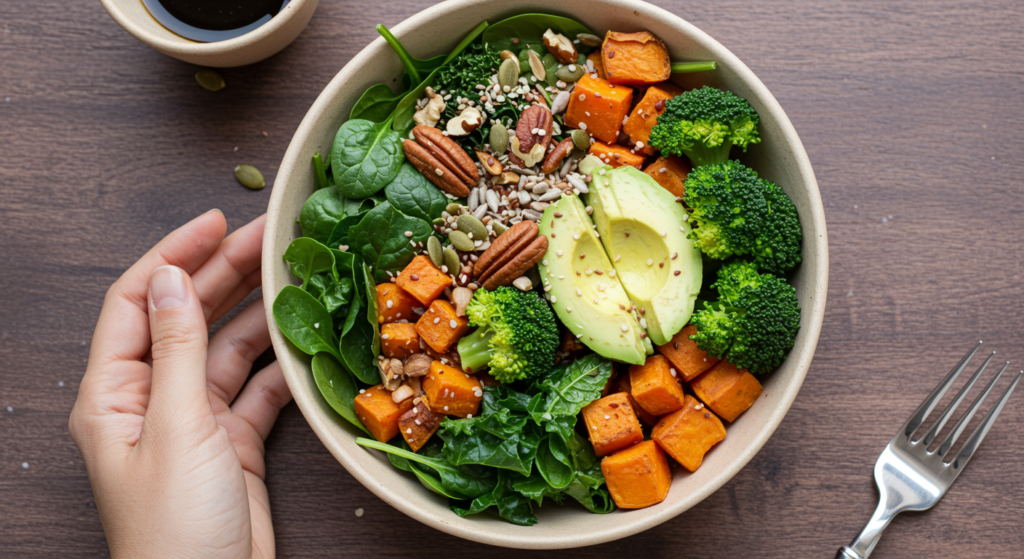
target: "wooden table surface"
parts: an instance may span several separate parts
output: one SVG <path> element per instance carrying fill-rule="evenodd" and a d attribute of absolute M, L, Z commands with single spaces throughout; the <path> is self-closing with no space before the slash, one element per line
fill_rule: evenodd
<path fill-rule="evenodd" d="M 857 533 L 877 502 L 870 469 L 879 451 L 939 378 L 979 338 L 1019 367 L 1024 361 L 1024 159 L 1022 53 L 1023 4 L 1015 1 L 872 2 L 671 0 L 657 2 L 708 32 L 743 59 L 777 97 L 804 141 L 819 182 L 829 229 L 832 265 L 826 315 L 814 362 L 790 413 L 758 455 L 730 482 L 695 508 L 647 532 L 599 547 L 535 554 L 544 557 L 828 557 Z M 226 70 L 227 89 L 213 95 L 196 86 L 193 66 L 161 55 L 129 37 L 95 1 L 3 0 L 0 10 L 0 322 L 0 557 L 98 557 L 108 553 L 84 466 L 65 425 L 87 360 L 89 339 L 107 286 L 163 235 L 208 208 L 221 208 L 234 228 L 263 213 L 271 191 L 250 192 L 236 183 L 231 170 L 241 162 L 258 166 L 271 184 L 290 137 L 311 103 L 337 70 L 375 36 L 374 23 L 394 25 L 426 5 L 412 0 L 354 4 L 324 0 L 306 31 L 285 52 L 251 67 Z M 521 553 L 463 541 L 410 520 L 362 487 L 325 450 L 294 405 L 285 409 L 267 444 L 268 481 L 280 557 L 518 557 Z M 930 512 L 905 514 L 892 522 L 875 557 L 1020 557 L 1024 546 L 1024 394 L 1017 394 L 949 494 Z"/>

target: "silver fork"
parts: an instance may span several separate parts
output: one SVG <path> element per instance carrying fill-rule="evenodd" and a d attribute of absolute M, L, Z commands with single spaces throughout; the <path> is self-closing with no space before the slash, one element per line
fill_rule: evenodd
<path fill-rule="evenodd" d="M 902 427 L 882 452 L 875 465 L 874 476 L 880 495 L 879 503 L 870 520 L 851 545 L 842 547 L 837 554 L 836 559 L 866 559 L 879 541 L 882 531 L 897 514 L 906 510 L 926 510 L 935 505 L 947 491 L 966 465 L 995 421 L 1024 372 L 1018 374 L 996 404 L 987 414 L 958 453 L 954 456 L 946 456 L 1010 363 L 1002 367 L 936 450 L 928 451 L 929 447 L 986 368 L 996 352 L 991 353 L 925 435 L 915 441 L 912 437 L 958 377 L 981 346 L 980 341 L 939 384 Z"/>

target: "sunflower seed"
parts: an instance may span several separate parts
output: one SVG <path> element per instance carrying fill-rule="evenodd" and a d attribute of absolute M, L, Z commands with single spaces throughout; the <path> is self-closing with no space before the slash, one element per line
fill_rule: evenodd
<path fill-rule="evenodd" d="M 556 188 L 550 190 L 541 196 L 538 200 L 540 202 L 548 202 L 559 199 L 562 195 L 562 191 Z"/>
<path fill-rule="evenodd" d="M 252 190 L 259 190 L 265 187 L 265 181 L 263 175 L 254 167 L 250 165 L 237 165 L 234 171 L 237 180 L 244 186 Z"/>
<path fill-rule="evenodd" d="M 498 196 L 495 192 L 491 190 L 487 190 L 485 193 L 485 197 L 486 203 L 490 210 L 494 212 L 499 212 L 499 200 Z"/>
<path fill-rule="evenodd" d="M 530 204 L 530 208 L 539 212 L 543 212 L 545 208 L 549 205 L 547 202 L 533 202 Z"/>
<path fill-rule="evenodd" d="M 219 72 L 209 69 L 199 70 L 195 75 L 195 78 L 201 87 L 209 91 L 214 92 L 218 91 L 226 87 L 226 83 L 223 77 Z"/>
<path fill-rule="evenodd" d="M 547 192 L 551 188 L 546 181 L 542 181 L 533 185 L 532 192 L 534 194 L 542 195 Z"/>
<path fill-rule="evenodd" d="M 479 205 L 478 198 L 479 189 L 474 187 L 471 191 L 467 199 L 467 204 L 468 208 L 471 213 L 475 211 Z"/>
<path fill-rule="evenodd" d="M 522 190 L 517 193 L 520 205 L 525 205 L 529 204 L 532 200 L 530 194 L 525 191 L 526 190 Z"/>
<path fill-rule="evenodd" d="M 443 250 L 440 241 L 434 236 L 429 236 L 427 242 L 427 249 L 429 258 L 434 265 L 439 268 L 443 265 Z"/>
<path fill-rule="evenodd" d="M 486 204 L 480 204 L 471 214 L 478 219 L 482 219 L 487 213 L 488 207 Z"/>
<path fill-rule="evenodd" d="M 572 175 L 566 177 L 567 181 L 578 191 L 585 194 L 589 192 L 589 189 L 584 181 Z"/>
<path fill-rule="evenodd" d="M 552 102 L 551 110 L 552 114 L 559 114 L 566 110 L 570 100 L 571 94 L 567 91 L 561 91 Z"/>
<path fill-rule="evenodd" d="M 522 213 L 522 217 L 532 221 L 539 221 L 542 217 L 542 213 L 531 209 L 525 209 Z"/>

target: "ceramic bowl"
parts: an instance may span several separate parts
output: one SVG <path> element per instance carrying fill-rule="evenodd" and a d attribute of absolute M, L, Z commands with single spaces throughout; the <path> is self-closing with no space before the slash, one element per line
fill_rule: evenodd
<path fill-rule="evenodd" d="M 209 43 L 196 42 L 179 36 L 166 29 L 152 17 L 140 0 L 99 0 L 115 21 L 130 34 L 140 41 L 158 51 L 178 59 L 202 66 L 227 68 L 247 65 L 263 60 L 279 52 L 294 40 L 306 26 L 316 9 L 319 0 L 292 0 L 275 16 L 267 23 L 245 34 L 233 39 Z"/>
<path fill-rule="evenodd" d="M 267 305 L 274 347 L 298 406 L 327 448 L 354 477 L 392 506 L 427 525 L 459 537 L 500 546 L 536 549 L 591 545 L 632 535 L 667 521 L 694 506 L 733 477 L 764 445 L 791 406 L 812 360 L 824 313 L 828 271 L 827 241 L 824 215 L 815 178 L 801 141 L 781 107 L 757 77 L 732 53 L 694 26 L 664 10 L 641 2 L 622 0 L 505 0 L 448 0 L 410 18 L 392 29 L 411 53 L 424 57 L 445 53 L 483 19 L 494 23 L 512 14 L 544 11 L 573 17 L 601 34 L 606 30 L 630 31 L 649 30 L 666 42 L 675 60 L 717 60 L 717 71 L 674 76 L 674 80 L 686 89 L 708 84 L 728 89 L 749 100 L 761 117 L 761 141 L 740 159 L 785 189 L 798 207 L 803 228 L 803 262 L 791 278 L 802 307 L 801 328 L 794 348 L 781 368 L 763 377 L 764 393 L 728 430 L 727 438 L 708 453 L 701 467 L 694 473 L 676 470 L 668 497 L 658 505 L 634 511 L 619 510 L 607 515 L 594 515 L 577 506 L 548 504 L 537 510 L 539 522 L 531 527 L 515 526 L 487 513 L 463 519 L 450 512 L 444 499 L 422 487 L 414 477 L 392 467 L 383 453 L 356 446 L 357 431 L 335 414 L 319 393 L 311 374 L 309 358 L 293 348 L 280 332 Z M 290 242 L 301 234 L 295 221 L 305 200 L 315 189 L 310 158 L 314 152 L 328 153 L 335 133 L 362 91 L 376 83 L 397 84 L 403 70 L 398 59 L 382 39 L 378 38 L 351 60 L 326 87 L 302 121 L 284 157 L 269 204 L 262 261 L 264 295 L 270 302 L 285 285 L 295 282 L 281 256 Z"/>

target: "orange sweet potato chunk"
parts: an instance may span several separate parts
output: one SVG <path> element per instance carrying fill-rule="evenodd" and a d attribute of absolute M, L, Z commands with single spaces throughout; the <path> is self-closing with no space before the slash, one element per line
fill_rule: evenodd
<path fill-rule="evenodd" d="M 671 63 L 667 47 L 661 40 L 649 32 L 627 33 L 608 31 L 602 46 L 602 61 L 609 83 L 625 85 L 653 85 L 667 80 L 671 75 Z"/>
<path fill-rule="evenodd" d="M 657 118 L 664 110 L 665 102 L 673 97 L 682 93 L 681 89 L 670 83 L 666 82 L 649 87 L 641 100 L 634 108 L 622 130 L 638 145 L 642 144 L 641 150 L 648 155 L 654 155 L 656 150 L 652 147 L 647 145 L 651 130 L 657 122 Z"/>
<path fill-rule="evenodd" d="M 656 424 L 658 420 L 657 416 L 651 414 L 638 405 L 632 395 L 630 376 L 629 373 L 618 375 L 616 382 L 609 393 L 624 393 L 629 396 L 630 402 L 634 411 L 641 423 L 648 426 L 652 426 Z"/>
<path fill-rule="evenodd" d="M 584 129 L 592 136 L 606 143 L 613 143 L 617 140 L 623 121 L 628 114 L 631 106 L 633 91 L 630 87 L 617 87 L 600 78 L 593 78 L 591 74 L 585 74 L 577 83 L 571 96 L 565 118 L 566 125 L 570 128 Z"/>
<path fill-rule="evenodd" d="M 396 284 L 388 282 L 376 286 L 378 301 L 378 320 L 379 324 L 392 323 L 404 319 L 412 321 L 418 316 L 414 309 L 424 310 L 425 306 Z"/>
<path fill-rule="evenodd" d="M 404 359 L 409 356 L 420 351 L 419 342 L 419 336 L 416 330 L 416 325 L 411 323 L 390 323 L 381 325 L 381 350 L 384 356 L 390 358 Z"/>
<path fill-rule="evenodd" d="M 687 161 L 680 157 L 671 156 L 662 156 L 646 167 L 643 171 L 653 178 L 656 182 L 678 198 L 683 198 L 685 190 L 684 185 L 687 176 L 691 169 Z"/>
<path fill-rule="evenodd" d="M 663 501 L 667 495 L 672 481 L 672 474 L 664 453 L 654 441 L 648 440 L 604 458 L 601 463 L 601 469 L 612 497 L 617 506 L 624 509 L 636 509 L 654 505 Z"/>
<path fill-rule="evenodd" d="M 394 403 L 390 392 L 381 385 L 375 385 L 355 397 L 354 408 L 356 415 L 377 441 L 386 442 L 399 433 L 399 420 L 403 413 L 412 407 L 412 398 L 406 399 L 400 404 Z"/>
<path fill-rule="evenodd" d="M 437 299 L 432 302 L 427 310 L 417 322 L 414 329 L 429 347 L 439 353 L 445 353 L 463 336 L 470 330 L 467 317 L 457 317 L 455 308 L 447 300 Z"/>
<path fill-rule="evenodd" d="M 476 415 L 482 398 L 482 388 L 479 381 L 473 376 L 468 375 L 459 369 L 444 364 L 439 361 L 433 361 L 429 373 L 423 378 L 422 387 L 431 410 L 437 413 L 465 418 Z"/>
<path fill-rule="evenodd" d="M 587 60 L 593 61 L 592 62 L 596 72 L 601 79 L 607 79 L 604 70 L 601 53 L 600 51 L 595 51 L 587 55 Z"/>
<path fill-rule="evenodd" d="M 588 153 L 596 156 L 606 163 L 614 168 L 626 165 L 632 166 L 640 169 L 645 159 L 644 155 L 624 146 L 616 144 L 607 144 L 600 141 L 592 143 Z"/>
<path fill-rule="evenodd" d="M 661 355 L 653 355 L 648 357 L 643 365 L 634 365 L 630 367 L 631 391 L 632 396 L 641 407 L 653 415 L 660 416 L 680 409 L 684 403 L 684 393 L 677 376 L 672 374 L 674 370 L 667 359 Z"/>
<path fill-rule="evenodd" d="M 582 412 L 590 440 L 597 456 L 604 456 L 621 449 L 635 444 L 643 440 L 643 433 L 627 394 L 621 393 L 615 393 L 596 400 L 583 408 Z"/>
<path fill-rule="evenodd" d="M 719 358 L 710 355 L 699 349 L 696 342 L 689 338 L 697 333 L 695 325 L 688 324 L 666 344 L 657 346 L 657 351 L 666 357 L 672 364 L 681 376 L 681 380 L 688 382 L 713 367 L 719 362 Z"/>
<path fill-rule="evenodd" d="M 409 445 L 414 452 L 418 451 L 430 438 L 437 430 L 444 416 L 433 412 L 425 403 L 421 401 L 403 414 L 399 420 L 399 431 L 402 437 Z"/>
<path fill-rule="evenodd" d="M 720 419 L 693 396 L 686 395 L 686 402 L 682 408 L 661 418 L 652 431 L 652 439 L 667 453 L 688 470 L 694 472 L 701 465 L 704 455 L 716 444 L 725 438 L 726 430 Z"/>
<path fill-rule="evenodd" d="M 428 257 L 418 254 L 402 271 L 396 280 L 396 284 L 407 292 L 424 305 L 428 305 L 440 296 L 446 287 L 450 286 L 452 281 L 450 277 L 435 267 Z"/>
<path fill-rule="evenodd" d="M 735 365 L 723 360 L 714 367 L 693 380 L 690 385 L 696 395 L 719 416 L 727 421 L 732 422 L 752 405 L 762 392 L 762 387 L 756 378 L 745 369 L 738 369 Z"/>

